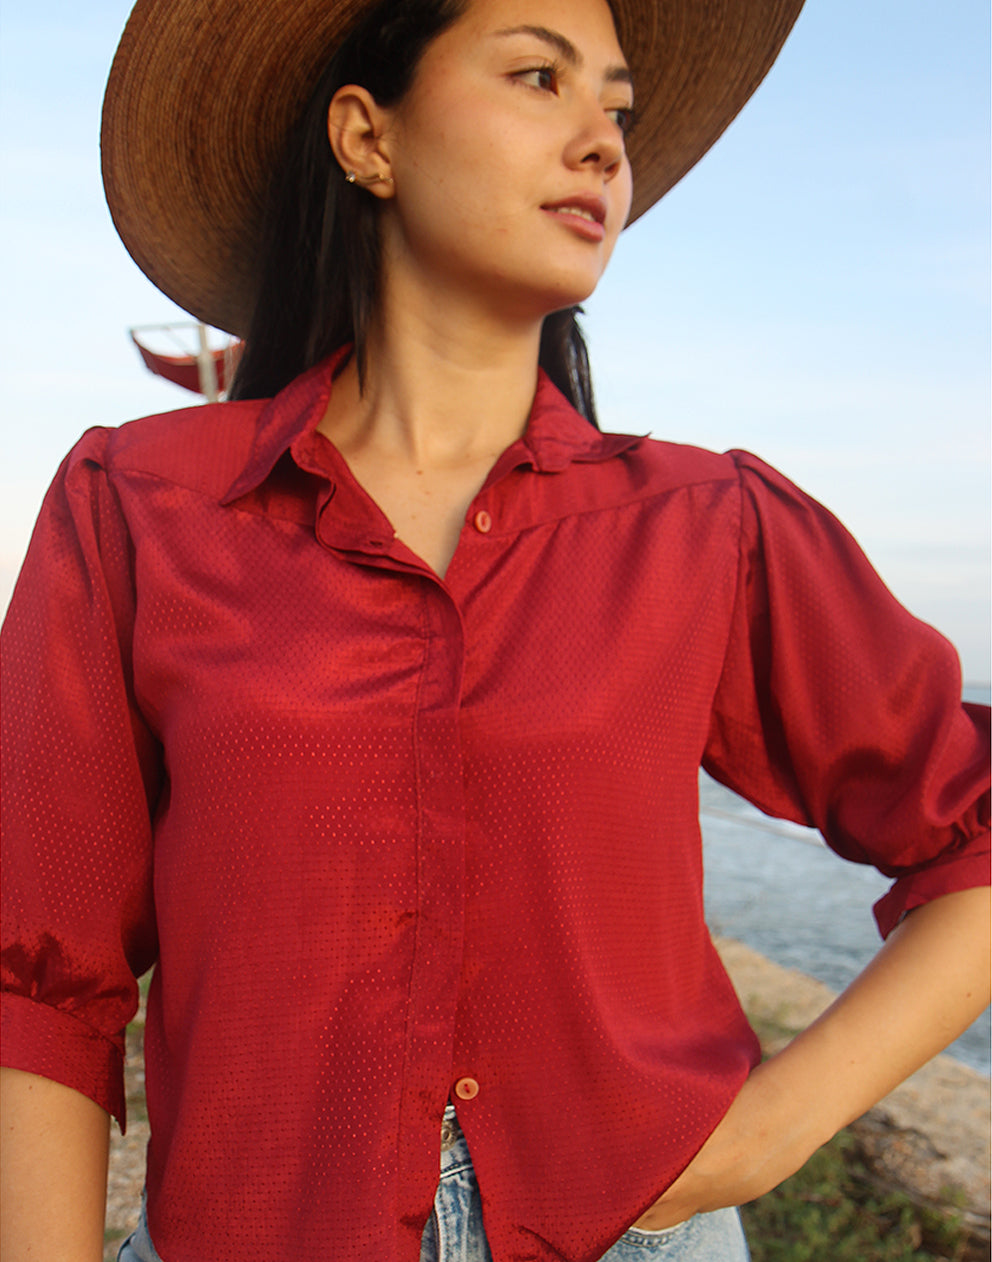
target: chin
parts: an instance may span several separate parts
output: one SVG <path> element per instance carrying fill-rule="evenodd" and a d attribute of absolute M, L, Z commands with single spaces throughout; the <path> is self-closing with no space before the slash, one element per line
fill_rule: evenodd
<path fill-rule="evenodd" d="M 594 275 L 586 275 L 582 277 L 572 274 L 568 278 L 562 277 L 540 292 L 540 306 L 542 315 L 547 315 L 579 304 L 587 300 L 595 290 L 601 277 L 601 272 L 597 271 Z"/>
<path fill-rule="evenodd" d="M 518 269 L 504 271 L 496 278 L 491 278 L 486 287 L 496 309 L 501 309 L 512 322 L 542 320 L 547 316 L 586 301 L 595 290 L 602 275 L 602 267 L 548 269 L 533 266 L 529 272 Z"/>

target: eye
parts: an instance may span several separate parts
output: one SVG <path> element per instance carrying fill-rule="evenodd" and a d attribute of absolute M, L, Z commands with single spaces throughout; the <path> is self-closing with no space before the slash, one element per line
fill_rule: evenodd
<path fill-rule="evenodd" d="M 629 136 L 633 131 L 637 121 L 637 116 L 633 107 L 623 107 L 611 109 L 607 111 L 614 121 L 624 136 Z"/>
<path fill-rule="evenodd" d="M 558 93 L 559 67 L 555 64 L 541 64 L 515 73 L 513 77 L 518 81 L 542 91 Z"/>

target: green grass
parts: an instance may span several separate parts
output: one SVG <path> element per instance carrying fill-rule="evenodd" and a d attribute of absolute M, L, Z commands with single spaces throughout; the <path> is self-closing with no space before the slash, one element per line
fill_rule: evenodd
<path fill-rule="evenodd" d="M 844 1131 L 811 1158 L 806 1166 L 772 1193 L 741 1209 L 754 1262 L 976 1262 L 990 1257 L 988 1245 L 975 1239 L 950 1212 L 942 1214 L 922 1208 L 902 1194 L 879 1190 L 861 1160 L 856 1139 Z"/>

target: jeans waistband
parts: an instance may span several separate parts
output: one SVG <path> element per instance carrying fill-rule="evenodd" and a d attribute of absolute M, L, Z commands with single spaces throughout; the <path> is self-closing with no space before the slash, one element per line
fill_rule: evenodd
<path fill-rule="evenodd" d="M 441 1127 L 440 1142 L 440 1173 L 442 1178 L 471 1167 L 471 1160 L 467 1144 L 459 1123 L 454 1105 L 448 1103 L 445 1108 Z"/>

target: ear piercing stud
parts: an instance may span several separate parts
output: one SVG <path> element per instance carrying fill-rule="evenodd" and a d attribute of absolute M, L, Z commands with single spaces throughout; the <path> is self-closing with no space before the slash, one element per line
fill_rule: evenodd
<path fill-rule="evenodd" d="M 357 183 L 362 187 L 367 187 L 378 182 L 393 184 L 393 178 L 377 173 L 364 181 L 360 180 L 355 171 L 348 171 L 345 176 L 346 182 L 353 185 Z"/>

